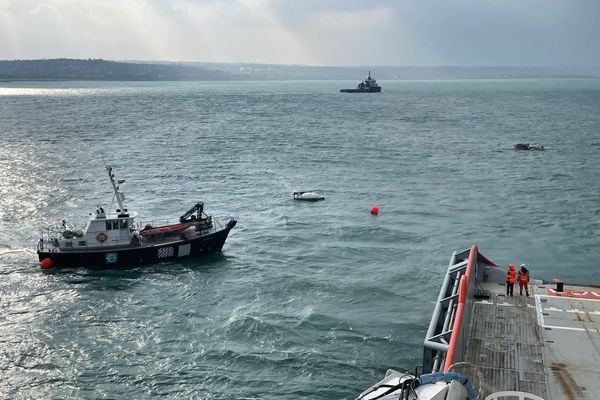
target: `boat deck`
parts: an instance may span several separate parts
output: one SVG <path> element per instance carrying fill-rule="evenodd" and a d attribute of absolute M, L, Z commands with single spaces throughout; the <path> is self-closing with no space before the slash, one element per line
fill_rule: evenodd
<path fill-rule="evenodd" d="M 566 286 L 562 296 L 551 295 L 554 285 L 530 285 L 530 297 L 520 296 L 517 284 L 514 297 L 506 297 L 504 284 L 479 282 L 478 293 L 486 295 L 475 297 L 464 360 L 476 366 L 480 372 L 481 386 L 484 392 L 483 398 L 497 391 L 520 391 L 534 394 L 548 400 L 600 399 L 600 289 Z"/>

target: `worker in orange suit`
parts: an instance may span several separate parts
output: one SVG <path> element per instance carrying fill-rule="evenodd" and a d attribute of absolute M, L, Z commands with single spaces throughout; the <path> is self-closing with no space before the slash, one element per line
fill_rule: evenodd
<path fill-rule="evenodd" d="M 516 276 L 514 266 L 515 265 L 511 263 L 510 265 L 509 263 L 509 269 L 507 274 L 506 283 L 507 291 L 506 295 L 509 296 L 513 296 L 514 283 L 515 283 Z"/>
<path fill-rule="evenodd" d="M 525 264 L 521 264 L 520 269 L 518 273 L 518 279 L 517 279 L 519 283 L 520 295 L 523 295 L 523 289 L 525 289 L 526 294 L 527 298 L 529 295 L 528 288 L 529 276 L 529 272 L 526 267 Z"/>

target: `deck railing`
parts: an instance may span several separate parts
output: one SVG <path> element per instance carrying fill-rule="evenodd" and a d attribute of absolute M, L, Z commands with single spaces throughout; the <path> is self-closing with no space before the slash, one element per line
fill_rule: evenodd
<path fill-rule="evenodd" d="M 89 250 L 87 249 L 95 250 L 105 248 L 131 246 L 132 240 L 131 238 L 125 239 L 117 239 L 107 240 L 103 242 L 92 245 L 88 245 L 87 240 L 78 238 L 78 241 L 84 242 L 86 243 L 82 245 L 78 243 L 76 245 L 69 247 L 61 247 L 59 251 L 66 251 Z M 45 234 L 41 235 L 40 239 L 37 246 L 37 249 L 43 251 L 58 252 L 59 248 L 55 245 L 57 237 L 59 241 L 65 240 L 60 238 L 60 234 L 54 236 L 51 232 L 49 235 Z"/>
<path fill-rule="evenodd" d="M 496 265 L 478 252 L 477 246 L 473 245 L 470 249 L 453 253 L 437 300 L 424 343 L 423 367 L 425 372 L 431 372 L 448 371 L 451 365 L 462 360 L 466 344 L 465 338 L 467 337 L 470 326 L 470 321 L 477 282 L 483 280 L 483 269 L 478 265 L 481 260 L 486 265 Z"/>

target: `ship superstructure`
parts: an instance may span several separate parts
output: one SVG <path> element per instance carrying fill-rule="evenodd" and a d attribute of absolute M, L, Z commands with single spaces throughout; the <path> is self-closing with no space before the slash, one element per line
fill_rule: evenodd
<path fill-rule="evenodd" d="M 353 89 L 341 89 L 340 92 L 345 93 L 376 93 L 381 92 L 381 87 L 374 78 L 371 77 L 371 72 L 369 69 L 368 77 L 358 84 L 357 88 Z"/>

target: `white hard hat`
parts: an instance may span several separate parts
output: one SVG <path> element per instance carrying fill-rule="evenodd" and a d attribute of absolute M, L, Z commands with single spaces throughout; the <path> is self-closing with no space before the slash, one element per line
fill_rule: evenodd
<path fill-rule="evenodd" d="M 520 267 L 526 267 L 526 265 L 525 264 L 521 264 Z"/>

